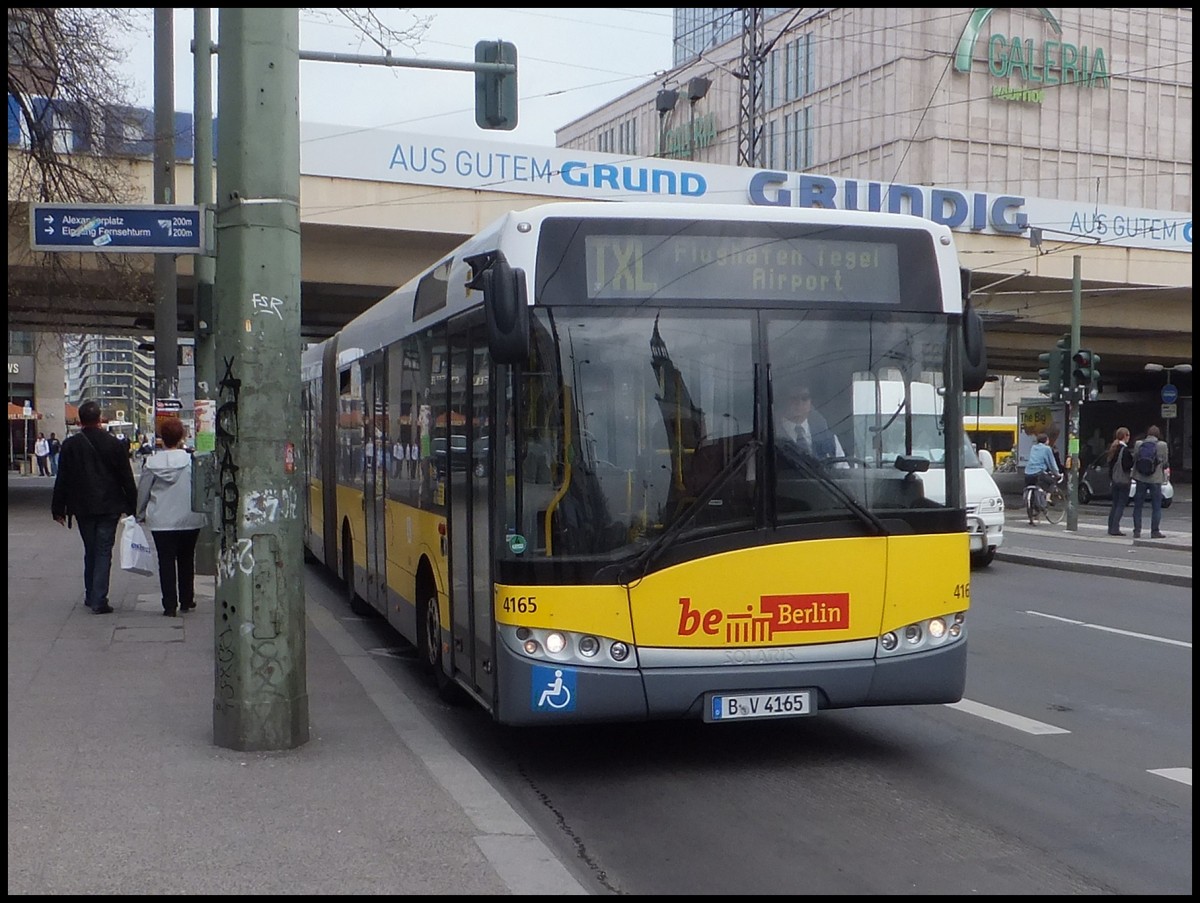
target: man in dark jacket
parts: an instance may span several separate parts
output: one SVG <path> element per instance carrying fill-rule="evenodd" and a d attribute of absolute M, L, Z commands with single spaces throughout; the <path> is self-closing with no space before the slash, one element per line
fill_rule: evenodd
<path fill-rule="evenodd" d="M 112 613 L 108 598 L 112 553 L 121 516 L 136 512 L 137 490 L 125 445 L 101 427 L 101 409 L 96 401 L 85 401 L 79 408 L 79 419 L 83 429 L 63 442 L 51 504 L 54 520 L 66 526 L 68 517 L 75 517 L 84 546 L 85 604 L 96 614 Z"/>

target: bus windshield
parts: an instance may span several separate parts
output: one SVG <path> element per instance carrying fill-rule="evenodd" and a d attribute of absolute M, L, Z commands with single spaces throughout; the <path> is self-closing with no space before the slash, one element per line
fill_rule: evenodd
<path fill-rule="evenodd" d="M 565 306 L 536 310 L 533 319 L 534 348 L 508 419 L 516 424 L 508 452 L 507 530 L 522 537 L 524 554 L 617 556 L 635 553 L 685 516 L 685 532 L 708 533 L 820 521 L 851 534 L 862 529 L 863 512 L 914 511 L 941 506 L 924 497 L 919 481 L 897 467 L 897 455 L 917 456 L 939 467 L 947 458 L 947 442 L 963 443 L 961 426 L 947 432 L 933 408 L 902 411 L 886 432 L 869 429 L 896 413 L 890 396 L 864 410 L 859 393 L 888 375 L 921 373 L 940 382 L 948 327 L 943 317 L 918 313 L 645 308 L 613 310 Z M 794 466 L 784 450 L 788 405 L 806 395 L 808 466 Z M 932 382 L 916 384 L 932 393 Z"/>

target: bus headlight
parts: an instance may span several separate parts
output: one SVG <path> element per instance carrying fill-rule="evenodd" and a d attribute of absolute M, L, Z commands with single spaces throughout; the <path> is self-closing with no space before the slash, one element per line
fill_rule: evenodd
<path fill-rule="evenodd" d="M 929 651 L 944 646 L 951 645 L 965 638 L 965 612 L 958 612 L 954 614 L 936 617 L 908 624 L 880 635 L 877 640 L 877 655 L 889 657 Z"/>
<path fill-rule="evenodd" d="M 638 665 L 636 648 L 627 642 L 608 637 L 562 630 L 497 624 L 497 635 L 504 645 L 515 654 L 557 665 L 586 665 L 592 667 L 619 667 L 623 669 L 636 669 Z"/>

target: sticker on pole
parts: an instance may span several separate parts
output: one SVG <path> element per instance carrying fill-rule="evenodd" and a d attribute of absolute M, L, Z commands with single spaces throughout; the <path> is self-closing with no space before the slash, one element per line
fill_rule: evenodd
<path fill-rule="evenodd" d="M 285 445 L 284 456 L 284 473 L 291 474 L 295 472 L 295 445 L 288 441 Z"/>

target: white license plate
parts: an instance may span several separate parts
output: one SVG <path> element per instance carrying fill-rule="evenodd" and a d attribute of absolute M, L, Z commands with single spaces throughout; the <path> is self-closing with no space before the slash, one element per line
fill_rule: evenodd
<path fill-rule="evenodd" d="M 754 693 L 710 693 L 705 696 L 705 721 L 711 722 L 746 719 L 781 718 L 811 715 L 816 712 L 811 689 L 789 689 Z"/>

